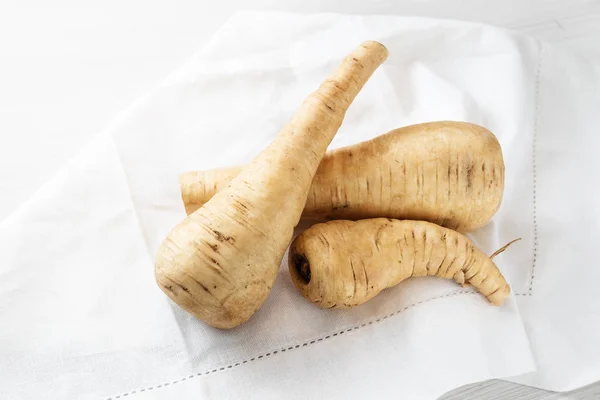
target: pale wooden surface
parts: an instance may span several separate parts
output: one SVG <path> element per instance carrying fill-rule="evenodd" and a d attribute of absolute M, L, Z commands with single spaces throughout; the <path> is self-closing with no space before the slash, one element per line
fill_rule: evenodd
<path fill-rule="evenodd" d="M 546 391 L 524 386 L 509 382 L 497 380 L 493 380 L 466 386 L 454 390 L 441 397 L 440 400 L 468 400 L 472 399 L 485 400 L 499 399 L 508 400 L 585 400 L 600 399 L 600 383 L 593 384 L 572 392 L 556 393 Z"/>
<path fill-rule="evenodd" d="M 466 20 L 494 24 L 546 40 L 561 48 L 576 52 L 600 63 L 600 0 L 322 0 L 159 0 L 148 0 L 89 2 L 28 0 L 2 0 L 0 7 L 0 220 L 7 216 L 58 170 L 82 145 L 111 121 L 139 95 L 159 81 L 205 43 L 214 31 L 237 9 L 264 9 L 293 11 L 412 15 Z M 501 381 L 492 381 L 455 389 L 441 399 L 600 399 L 600 383 L 569 393 L 555 394 Z"/>

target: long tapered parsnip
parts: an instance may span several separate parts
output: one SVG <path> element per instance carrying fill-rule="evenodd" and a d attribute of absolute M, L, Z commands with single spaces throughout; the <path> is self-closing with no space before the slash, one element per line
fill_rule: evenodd
<path fill-rule="evenodd" d="M 369 41 L 363 43 L 347 56 L 329 78 L 324 81 L 318 89 L 307 97 L 296 113 L 268 147 L 263 151 L 231 181 L 229 185 L 172 230 L 162 244 L 156 257 L 155 274 L 157 283 L 166 294 L 184 309 L 210 325 L 219 328 L 231 328 L 246 322 L 265 301 L 273 285 L 279 266 L 302 212 L 312 180 L 326 149 L 342 123 L 347 109 L 372 74 L 387 57 L 388 50 L 379 42 Z"/>
<path fill-rule="evenodd" d="M 292 243 L 289 254 L 289 268 L 293 282 L 302 295 L 322 308 L 343 308 L 359 305 L 369 300 L 385 289 L 393 286 L 410 277 L 434 276 L 456 280 L 459 284 L 470 283 L 494 305 L 501 305 L 510 292 L 510 288 L 497 267 L 489 257 L 476 248 L 468 238 L 457 232 L 425 221 L 397 220 L 382 218 L 355 221 L 339 220 L 315 225 L 302 233 Z"/>
<path fill-rule="evenodd" d="M 320 163 L 311 187 L 302 217 L 309 219 L 357 219 L 385 217 L 428 221 L 460 231 L 471 231 L 482 226 L 490 220 L 499 208 L 503 196 L 504 182 L 504 165 L 501 147 L 495 136 L 485 128 L 470 123 L 450 121 L 442 121 L 409 126 L 394 130 L 367 141 L 328 152 Z M 241 170 L 234 167 L 214 170 L 184 173 L 180 175 L 180 185 L 182 196 L 187 212 L 191 213 L 207 201 L 218 191 L 223 189 Z"/>

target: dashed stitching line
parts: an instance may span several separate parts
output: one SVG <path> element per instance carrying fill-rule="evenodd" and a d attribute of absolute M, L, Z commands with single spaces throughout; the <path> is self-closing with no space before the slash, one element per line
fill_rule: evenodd
<path fill-rule="evenodd" d="M 382 321 L 418 305 L 442 298 L 453 297 L 462 294 L 476 294 L 475 292 L 467 291 L 458 291 L 414 303 L 392 313 L 371 321 L 327 335 L 318 339 L 309 341 L 266 353 L 228 366 L 196 373 L 184 378 L 170 382 L 146 388 L 139 389 L 140 393 L 179 383 L 192 378 L 210 374 L 227 369 L 231 369 L 241 365 L 279 353 L 308 346 L 320 341 L 327 340 L 333 337 L 341 335 L 346 332 L 350 332 Z M 540 105 L 539 106 L 540 81 L 540 77 L 543 59 L 544 47 L 540 42 L 540 51 L 538 63 L 536 71 L 535 90 L 535 114 L 532 147 L 533 197 L 532 201 L 533 207 L 533 251 L 531 272 L 528 289 L 526 293 L 515 293 L 515 296 L 532 296 L 535 277 L 535 270 L 537 262 L 538 238 L 537 207 L 537 184 L 536 155 Z M 106 400 L 120 399 L 137 393 L 137 389 L 114 397 L 107 397 Z"/>
<path fill-rule="evenodd" d="M 533 187 L 533 229 L 534 237 L 531 274 L 528 292 L 529 296 L 533 296 L 533 287 L 535 279 L 535 271 L 537 262 L 538 240 L 537 202 L 537 159 L 536 155 L 537 151 L 537 140 L 539 123 L 540 101 L 540 80 L 544 51 L 544 44 L 538 41 L 540 49 L 539 59 L 536 74 L 536 89 L 535 98 L 536 98 L 533 142 L 532 155 Z"/>
<path fill-rule="evenodd" d="M 540 49 L 536 71 L 535 84 L 535 112 L 533 133 L 532 146 L 532 215 L 533 235 L 532 258 L 532 264 L 528 287 L 526 292 L 522 293 L 515 293 L 515 296 L 525 296 L 529 297 L 533 296 L 533 289 L 535 278 L 535 273 L 537 262 L 538 244 L 539 246 L 538 235 L 537 202 L 537 141 L 539 121 L 540 103 L 540 79 L 543 60 L 544 48 L 544 43 L 537 41 Z"/>
<path fill-rule="evenodd" d="M 300 344 L 292 345 L 265 353 L 242 361 L 230 364 L 226 366 L 215 368 L 189 375 L 187 378 L 183 378 L 169 382 L 149 387 L 135 390 L 112 397 L 109 397 L 104 400 L 114 400 L 129 396 L 134 394 L 153 390 L 183 382 L 187 379 L 191 379 L 196 377 L 209 375 L 227 369 L 229 370 L 249 362 L 253 362 L 261 359 L 273 356 L 277 354 L 308 346 L 325 340 L 329 340 L 334 337 L 343 335 L 345 333 L 351 332 L 367 326 L 373 325 L 403 312 L 416 306 L 436 300 L 465 294 L 478 295 L 478 292 L 467 290 L 461 290 L 443 295 L 437 296 L 424 300 L 418 301 L 377 319 L 362 323 L 349 328 L 346 328 L 319 338 L 304 342 Z"/>

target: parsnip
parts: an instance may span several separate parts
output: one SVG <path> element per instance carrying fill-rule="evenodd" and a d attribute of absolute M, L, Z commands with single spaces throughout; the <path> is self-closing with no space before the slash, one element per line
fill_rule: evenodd
<path fill-rule="evenodd" d="M 359 305 L 371 299 L 383 290 L 391 287 L 411 277 L 435 276 L 454 280 L 460 284 L 470 283 L 494 305 L 501 305 L 510 292 L 510 287 L 491 258 L 479 251 L 468 238 L 457 232 L 428 222 L 376 218 L 357 221 L 340 220 L 314 225 L 296 238 L 290 248 L 288 263 L 293 282 L 302 295 L 322 308 L 343 308 Z"/>
<path fill-rule="evenodd" d="M 321 162 L 311 186 L 302 218 L 313 219 L 359 219 L 383 217 L 429 221 L 458 231 L 472 231 L 486 224 L 498 210 L 502 200 L 504 185 L 504 165 L 501 147 L 495 136 L 483 127 L 464 122 L 442 121 L 409 126 L 394 130 L 367 141 L 328 152 Z M 194 212 L 239 173 L 240 168 L 229 168 L 180 174 L 180 185 L 183 201 L 188 213 Z"/>
<path fill-rule="evenodd" d="M 304 101 L 297 112 L 269 146 L 262 152 L 231 181 L 229 185 L 172 230 L 162 244 L 156 257 L 155 274 L 156 280 L 161 289 L 180 306 L 200 319 L 217 328 L 231 328 L 246 322 L 263 303 L 271 289 L 285 251 L 303 209 L 311 182 L 327 147 L 342 123 L 346 111 L 369 77 L 387 57 L 387 49 L 379 43 L 371 41 L 362 44 L 346 57 L 336 71 L 314 92 Z"/>

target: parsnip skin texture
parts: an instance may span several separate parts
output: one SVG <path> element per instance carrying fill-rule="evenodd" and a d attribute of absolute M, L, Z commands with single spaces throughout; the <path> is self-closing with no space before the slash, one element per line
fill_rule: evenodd
<path fill-rule="evenodd" d="M 305 298 L 323 308 L 346 308 L 360 305 L 371 299 L 385 289 L 394 286 L 410 277 L 435 276 L 455 280 L 458 284 L 470 283 L 494 305 L 501 305 L 510 293 L 510 287 L 497 267 L 489 257 L 476 248 L 468 238 L 457 232 L 425 221 L 398 220 L 377 218 L 357 221 L 340 220 L 314 225 L 296 238 L 290 248 L 288 263 L 291 276 L 296 287 Z"/>
<path fill-rule="evenodd" d="M 342 123 L 346 111 L 369 77 L 387 57 L 387 49 L 378 42 L 365 42 L 346 57 L 341 64 L 318 89 L 306 98 L 297 112 L 269 146 L 262 152 L 231 181 L 229 185 L 172 230 L 162 244 L 156 256 L 155 275 L 157 283 L 164 293 L 184 309 L 215 328 L 233 328 L 247 321 L 265 301 L 272 287 L 281 261 L 303 209 L 311 182 L 327 147 Z"/>
<path fill-rule="evenodd" d="M 353 220 L 382 217 L 428 221 L 462 232 L 472 231 L 486 224 L 500 208 L 504 187 L 504 163 L 501 147 L 495 136 L 485 128 L 470 123 L 451 121 L 441 121 L 420 124 L 400 128 L 361 143 L 328 152 L 321 162 L 311 186 L 302 217 L 315 220 L 348 219 Z M 179 175 L 183 202 L 189 214 L 207 201 L 240 172 L 238 167 L 206 171 L 190 172 Z"/>

